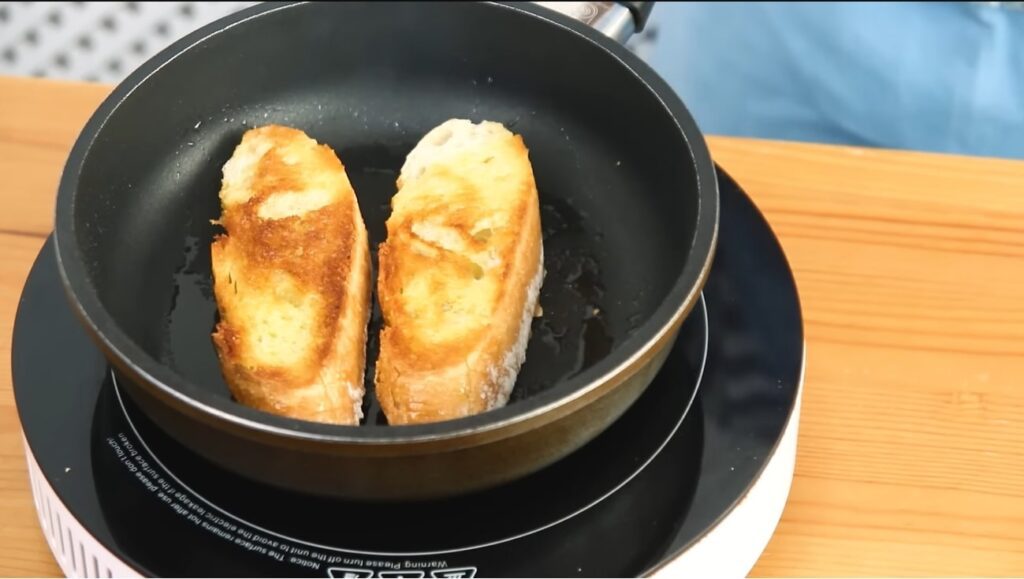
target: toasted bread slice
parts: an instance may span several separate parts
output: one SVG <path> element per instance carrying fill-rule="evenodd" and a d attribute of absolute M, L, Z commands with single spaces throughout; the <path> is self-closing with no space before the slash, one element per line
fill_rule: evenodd
<path fill-rule="evenodd" d="M 397 183 L 399 190 L 392 200 L 392 213 L 387 222 L 387 240 L 379 249 L 378 295 L 384 320 L 375 377 L 377 397 L 390 424 L 436 422 L 483 412 L 506 404 L 522 365 L 544 271 L 538 195 L 527 150 L 521 138 L 493 121 L 477 124 L 453 118 L 426 134 L 407 158 Z"/>
<path fill-rule="evenodd" d="M 299 130 L 278 126 L 250 129 L 223 168 L 221 224 L 227 233 L 217 237 L 211 247 L 215 294 L 220 316 L 213 338 L 225 378 L 237 402 L 275 414 L 312 421 L 353 425 L 359 423 L 364 389 L 365 348 L 370 299 L 370 266 L 367 235 L 357 200 L 342 163 L 328 146 L 319 144 Z"/>

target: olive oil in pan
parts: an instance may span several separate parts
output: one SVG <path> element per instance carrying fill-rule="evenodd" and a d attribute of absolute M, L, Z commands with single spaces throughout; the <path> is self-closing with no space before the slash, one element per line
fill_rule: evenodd
<path fill-rule="evenodd" d="M 546 273 L 539 300 L 543 314 L 534 320 L 525 362 L 511 397 L 513 401 L 525 398 L 544 390 L 587 369 L 611 352 L 614 340 L 607 324 L 604 304 L 605 288 L 602 276 L 600 243 L 603 239 L 601 232 L 595 230 L 582 213 L 567 200 L 557 198 L 547 199 L 542 195 L 541 214 Z"/>
<path fill-rule="evenodd" d="M 217 310 L 212 288 L 212 280 L 209 249 L 213 232 L 201 232 L 193 230 L 186 236 L 182 266 L 173 274 L 174 293 L 165 324 L 159 359 L 180 374 L 201 387 L 219 394 L 229 395 L 229 391 L 223 378 L 211 336 L 217 320 Z"/>
<path fill-rule="evenodd" d="M 546 272 L 539 301 L 543 314 L 533 320 L 526 359 L 509 402 L 527 398 L 585 370 L 611 352 L 615 343 L 606 320 L 600 246 L 602 236 L 569 201 L 561 199 L 547 199 L 542 196 L 541 213 Z M 209 249 L 215 232 L 212 225 L 189 226 L 183 249 L 182 265 L 172 278 L 175 288 L 163 334 L 161 360 L 198 385 L 223 395 L 229 395 L 211 338 L 217 319 L 216 303 L 213 296 Z M 360 198 L 360 205 L 368 231 L 371 256 L 371 287 L 376 287 L 378 245 L 386 238 L 385 222 L 390 213 L 390 199 L 394 192 L 400 159 L 395 158 L 394 168 L 360 168 L 357 163 L 348 163 L 347 169 Z M 387 424 L 375 395 L 373 385 L 382 319 L 379 304 L 374 293 L 367 338 L 363 424 Z"/>

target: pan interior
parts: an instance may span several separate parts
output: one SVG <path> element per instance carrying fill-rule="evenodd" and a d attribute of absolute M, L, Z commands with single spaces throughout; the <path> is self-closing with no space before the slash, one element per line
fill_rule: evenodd
<path fill-rule="evenodd" d="M 382 240 L 395 178 L 406 154 L 428 129 L 452 117 L 499 121 L 523 136 L 531 156 L 541 200 L 547 275 L 540 297 L 545 316 L 534 321 L 525 365 L 514 391 L 511 407 L 589 369 L 607 370 L 626 359 L 635 347 L 655 334 L 659 320 L 651 319 L 681 275 L 694 236 L 699 200 L 692 157 L 669 110 L 635 74 L 597 45 L 540 18 L 505 7 L 473 3 L 388 5 L 315 3 L 274 10 L 199 40 L 139 83 L 106 120 L 85 156 L 73 202 L 75 232 L 89 283 L 118 328 L 153 360 L 135 363 L 169 366 L 177 379 L 167 385 L 229 397 L 210 338 L 217 313 L 211 290 L 209 248 L 219 207 L 220 169 L 247 128 L 275 122 L 299 128 L 336 150 L 355 186 L 373 250 Z M 372 327 L 366 385 L 371 386 L 379 314 Z M 369 422 L 382 421 L 371 395 L 366 407 Z"/>

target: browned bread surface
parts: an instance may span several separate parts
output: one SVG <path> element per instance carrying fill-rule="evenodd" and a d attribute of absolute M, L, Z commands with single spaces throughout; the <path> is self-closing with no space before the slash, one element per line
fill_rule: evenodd
<path fill-rule="evenodd" d="M 387 226 L 387 240 L 379 249 L 378 295 L 384 319 L 375 379 L 377 396 L 391 425 L 440 421 L 479 413 L 506 404 L 525 356 L 530 327 L 543 277 L 543 256 L 538 195 L 524 140 L 497 123 L 452 119 L 431 130 L 410 153 L 402 169 Z"/>
<path fill-rule="evenodd" d="M 215 295 L 220 317 L 213 336 L 222 371 L 234 397 L 242 404 L 275 414 L 318 422 L 357 425 L 361 417 L 366 336 L 370 298 L 369 254 L 367 236 L 356 198 L 344 167 L 332 150 L 295 129 L 273 125 L 248 130 L 223 169 L 220 222 L 226 233 L 216 237 L 211 247 Z"/>

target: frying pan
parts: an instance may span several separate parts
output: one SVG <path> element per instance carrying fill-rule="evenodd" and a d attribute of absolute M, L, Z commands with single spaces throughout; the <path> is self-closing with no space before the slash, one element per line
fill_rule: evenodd
<path fill-rule="evenodd" d="M 590 16 L 606 33 L 534 3 L 267 3 L 219 20 L 174 43 L 124 80 L 89 120 L 71 152 L 58 189 L 54 239 L 62 280 L 73 306 L 114 369 L 118 385 L 159 426 L 202 457 L 254 480 L 300 492 L 367 500 L 409 500 L 465 493 L 511 481 L 562 458 L 604 430 L 644 391 L 669 353 L 680 325 L 699 297 L 715 247 L 719 210 L 716 177 L 703 137 L 683 104 L 657 75 L 616 40 L 641 27 L 651 6 L 596 3 Z M 499 121 L 524 137 L 533 164 L 541 202 L 547 275 L 540 299 L 545 315 L 534 322 L 526 362 L 507 406 L 470 417 L 430 424 L 394 426 L 384 424 L 371 391 L 379 313 L 375 308 L 368 353 L 366 419 L 360 427 L 319 424 L 267 414 L 235 403 L 224 384 L 210 338 L 217 314 L 210 283 L 209 248 L 219 210 L 220 169 L 247 128 L 275 122 L 300 128 L 338 152 L 355 187 L 374 249 L 382 241 L 396 174 L 406 154 L 427 130 L 452 117 Z"/>

